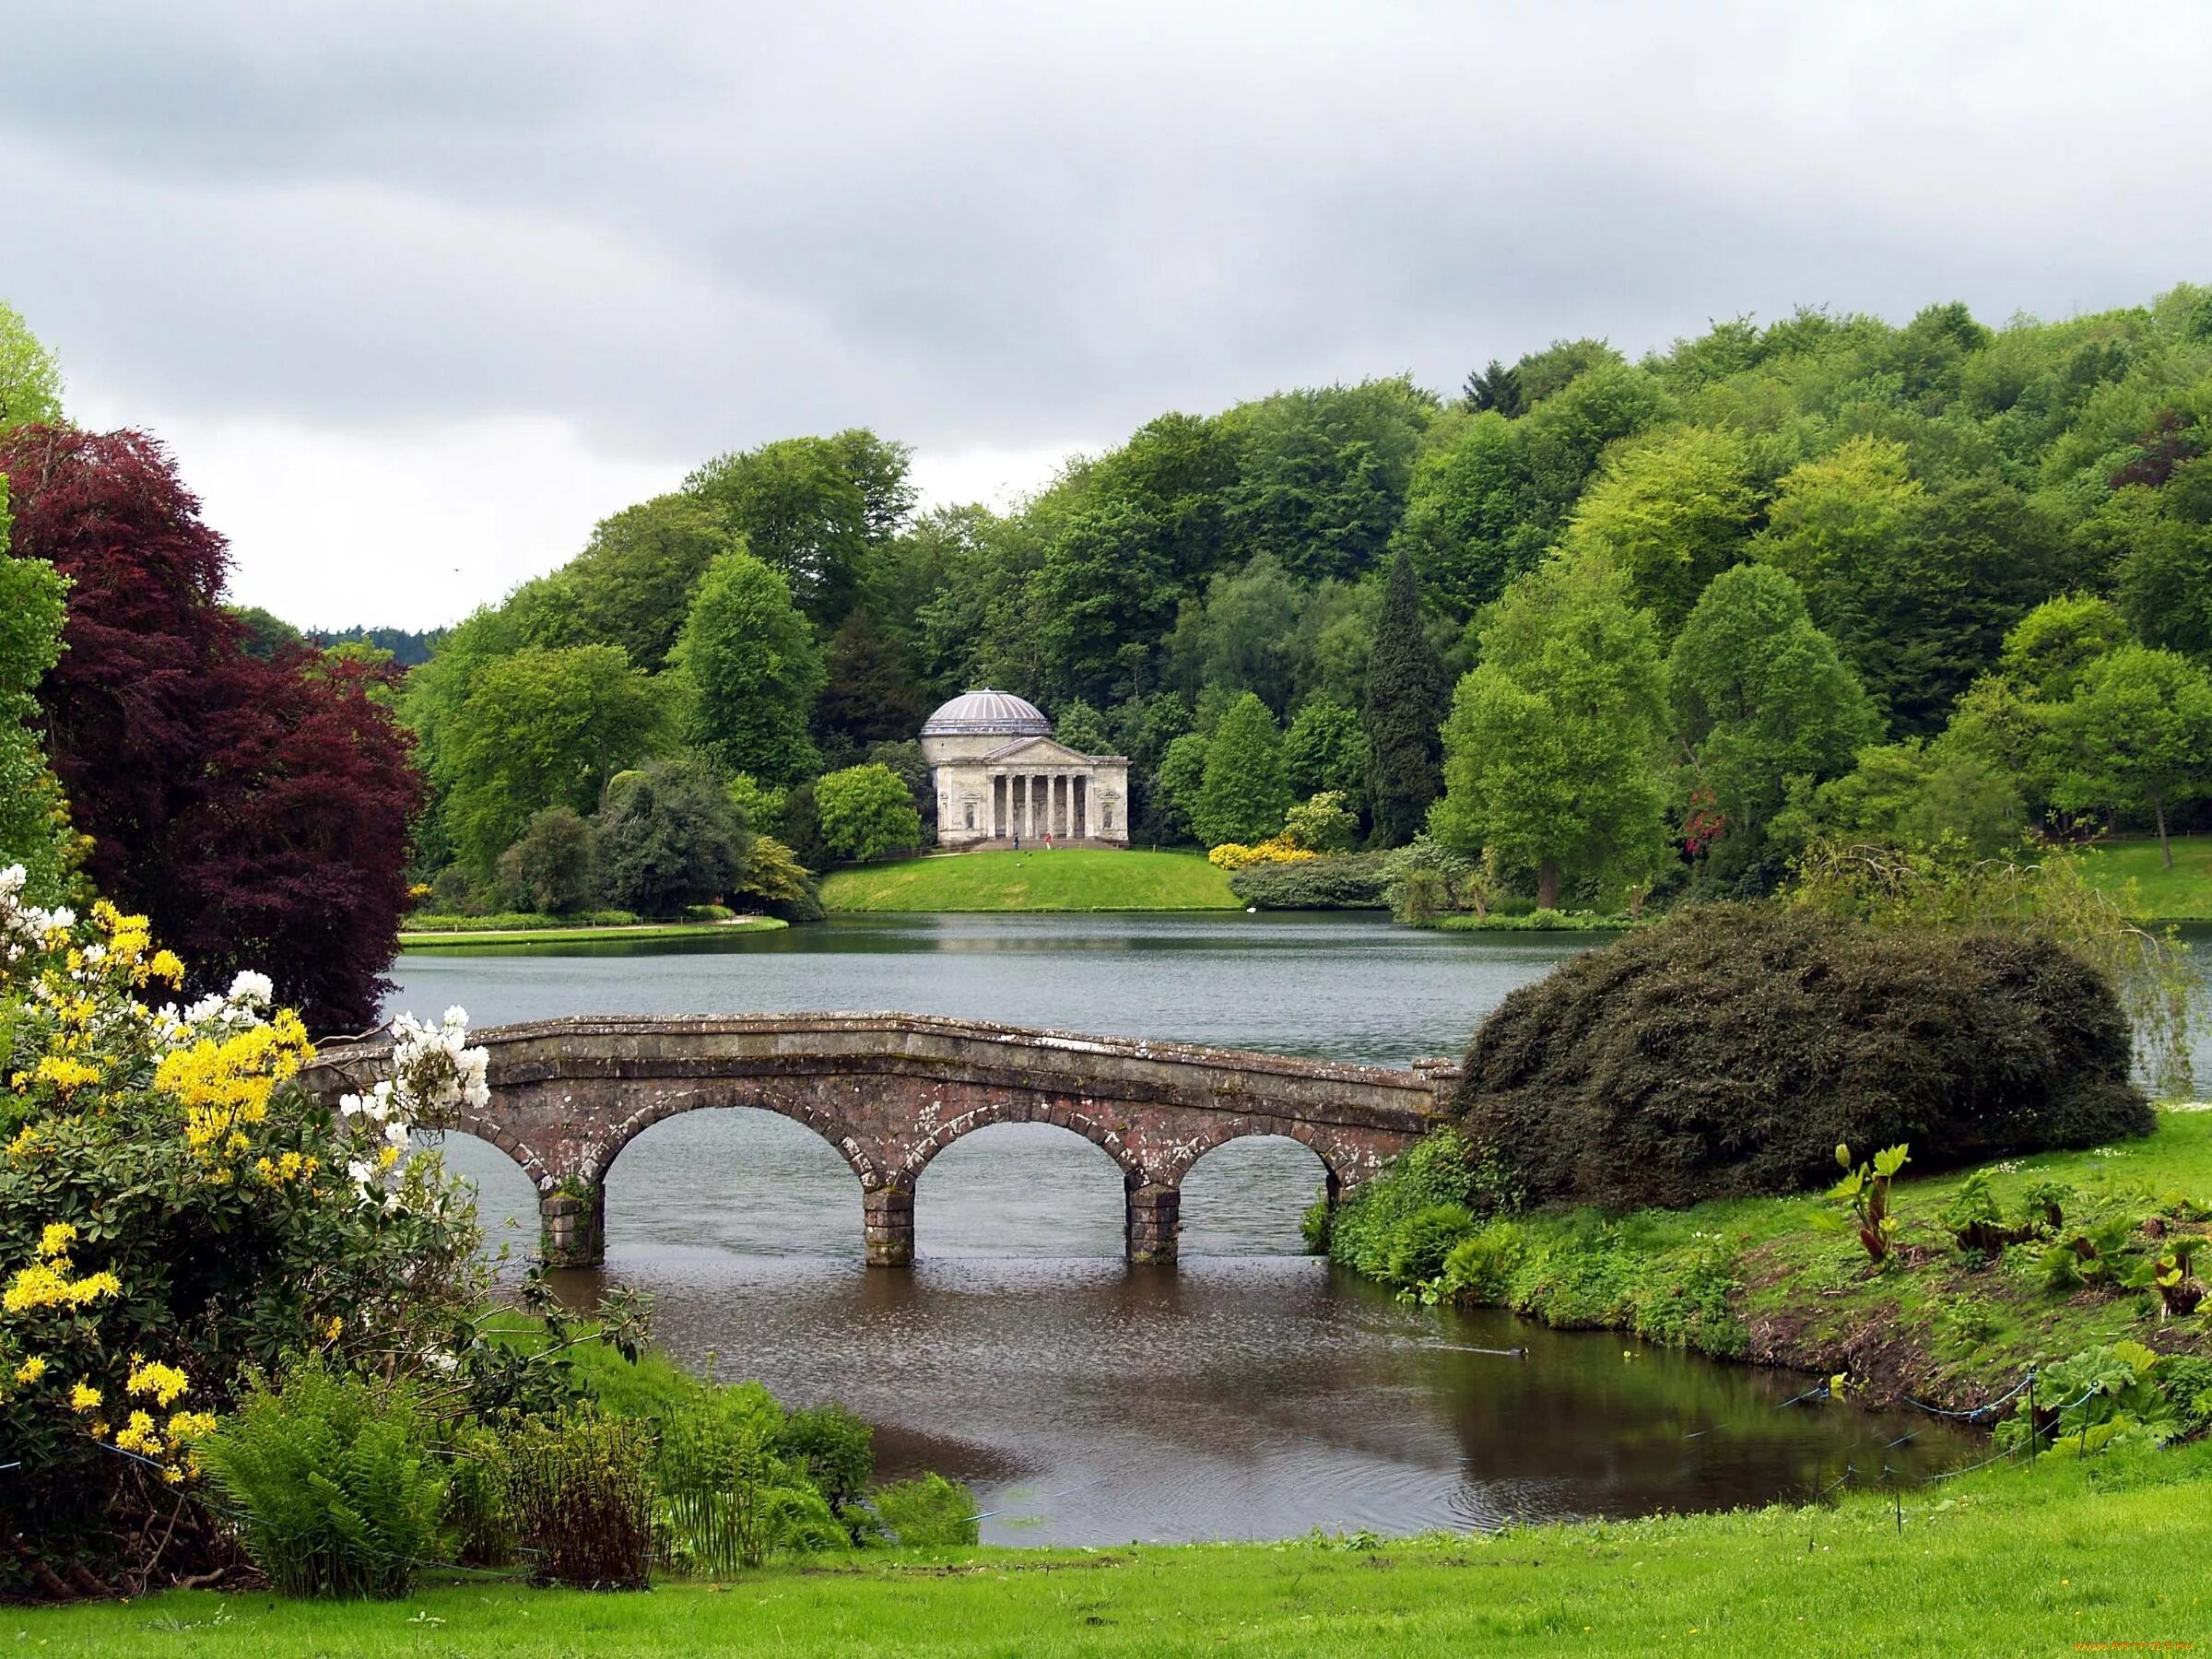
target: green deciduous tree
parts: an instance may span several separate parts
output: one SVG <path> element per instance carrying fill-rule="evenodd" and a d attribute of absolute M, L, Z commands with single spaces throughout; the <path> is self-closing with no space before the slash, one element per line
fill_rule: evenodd
<path fill-rule="evenodd" d="M 1423 827 L 1430 806 L 1441 792 L 1440 729 L 1446 694 L 1442 669 L 1423 627 L 1418 583 L 1411 557 L 1402 552 L 1394 562 L 1371 656 L 1366 691 L 1365 724 L 1370 749 L 1366 794 L 1377 840 L 1385 846 L 1404 844 Z"/>
<path fill-rule="evenodd" d="M 1756 507 L 1747 445 L 1729 430 L 1685 426 L 1618 445 L 1574 509 L 1566 537 L 1570 548 L 1603 547 L 1627 574 L 1634 601 L 1652 612 L 1665 634 L 1678 629 L 1712 578 L 1743 557 Z"/>
<path fill-rule="evenodd" d="M 742 546 L 723 508 L 692 495 L 671 493 L 631 506 L 599 522 L 583 551 L 559 571 L 519 589 L 509 604 L 524 639 L 547 646 L 599 643 L 621 645 L 634 665 L 650 672 L 661 671 L 680 633 L 698 583 L 715 557 Z"/>
<path fill-rule="evenodd" d="M 1206 770 L 1208 738 L 1192 730 L 1172 737 L 1165 747 L 1156 771 L 1158 799 L 1157 828 L 1161 839 L 1175 840 L 1187 833 L 1195 835 L 1194 823 Z"/>
<path fill-rule="evenodd" d="M 1933 734 L 1966 687 L 1997 662 L 2005 635 L 2033 606 L 2049 595 L 2060 574 L 2059 538 L 2049 518 L 2000 479 L 1980 476 L 1945 484 L 1932 494 L 1913 477 L 1902 444 L 1864 436 L 1784 476 L 1755 552 L 1798 580 L 1816 622 L 1835 641 L 1877 702 L 1903 733 Z"/>
<path fill-rule="evenodd" d="M 673 916 L 691 905 L 712 901 L 738 891 L 746 875 L 748 835 L 724 787 L 709 767 L 688 758 L 654 760 L 609 779 L 596 822 L 599 865 L 607 897 L 619 907 L 650 916 Z"/>
<path fill-rule="evenodd" d="M 1294 794 L 1301 798 L 1325 792 L 1336 792 L 1356 808 L 1365 796 L 1369 754 L 1367 734 L 1357 712 L 1324 694 L 1317 694 L 1301 704 L 1284 736 L 1283 752 L 1286 780 Z"/>
<path fill-rule="evenodd" d="M 1456 442 L 1433 449 L 1422 457 L 1410 482 L 1408 505 L 1394 545 L 1415 559 L 1424 587 L 1449 614 L 1463 618 L 1494 600 L 1511 581 L 1538 561 L 1547 542 L 1551 528 L 1535 498 L 1523 429 L 1500 413 L 1488 412 L 1467 422 Z"/>
<path fill-rule="evenodd" d="M 1668 676 L 1678 736 L 1688 756 L 1690 788 L 1724 828 L 1707 857 L 1714 877 L 1733 880 L 1766 863 L 1759 886 L 1770 886 L 1782 873 L 1777 861 L 1766 859 L 1766 827 L 1783 805 L 1788 779 L 1828 779 L 1850 769 L 1855 750 L 1877 735 L 1879 724 L 1853 674 L 1841 660 L 1834 644 L 1814 626 L 1794 581 L 1771 567 L 1740 566 L 1715 576 L 1690 613 L 1672 649 Z"/>
<path fill-rule="evenodd" d="M 1128 678 L 1122 653 L 1124 645 L 1156 639 L 1174 615 L 1177 594 L 1161 544 L 1159 523 L 1141 506 L 1115 500 L 1075 514 L 1052 542 L 1032 584 L 1030 618 L 1046 676 L 1064 698 L 1105 699 Z"/>
<path fill-rule="evenodd" d="M 923 827 L 905 782 L 885 765 L 869 764 L 824 774 L 814 785 L 822 839 L 836 856 L 864 862 L 894 852 L 910 852 L 919 845 Z"/>
<path fill-rule="evenodd" d="M 0 300 L 0 432 L 13 426 L 34 424 L 55 425 L 64 420 L 61 398 L 63 384 L 58 364 L 53 354 L 32 335 L 20 313 Z"/>
<path fill-rule="evenodd" d="M 553 804 L 588 811 L 611 775 L 665 749 L 672 735 L 665 688 L 632 666 L 618 646 L 589 645 L 564 649 L 529 646 L 487 663 L 470 678 L 467 695 L 441 733 L 442 761 L 449 780 L 444 809 L 454 851 L 485 876 L 491 875 L 499 854 L 522 834 L 532 814 Z"/>
<path fill-rule="evenodd" d="M 919 690 L 909 670 L 901 642 L 865 607 L 857 607 L 848 614 L 830 640 L 826 661 L 826 681 L 817 709 L 826 736 L 852 746 L 910 738 L 920 727 L 924 715 Z"/>
<path fill-rule="evenodd" d="M 859 593 L 870 551 L 895 533 L 912 505 L 913 492 L 906 478 L 908 451 L 861 429 L 825 438 L 788 439 L 711 461 L 686 479 L 685 490 L 721 511 L 752 554 L 783 574 L 800 608 L 824 629 L 836 626 Z"/>
<path fill-rule="evenodd" d="M 2023 695 L 2038 700 L 2056 703 L 2070 698 L 2079 677 L 2092 663 L 2129 638 L 2126 621 L 2111 603 L 2094 595 L 2072 594 L 2044 602 L 2029 612 L 2006 636 L 2000 660 L 2002 672 Z"/>
<path fill-rule="evenodd" d="M 1445 735 L 1447 795 L 1430 818 L 1435 835 L 1456 851 L 1488 849 L 1508 864 L 1536 867 L 1540 905 L 1556 907 L 1563 880 L 1583 877 L 1632 888 L 1649 880 L 1666 853 L 1664 810 L 1665 677 L 1651 618 L 1630 603 L 1626 577 L 1603 558 L 1555 556 L 1508 590 L 1481 632 L 1481 662 L 1459 682 Z"/>
<path fill-rule="evenodd" d="M 1191 818 L 1198 838 L 1209 847 L 1231 841 L 1248 843 L 1268 839 L 1281 830 L 1292 799 L 1284 778 L 1279 734 L 1273 717 L 1257 695 L 1247 692 L 1228 708 L 1206 746 L 1203 776 Z"/>
<path fill-rule="evenodd" d="M 60 792 L 29 723 L 38 715 L 35 690 L 61 655 L 67 583 L 46 561 L 10 557 L 6 550 L 10 525 L 6 478 L 0 477 L 0 867 L 19 864 L 26 866 L 29 901 L 45 904 L 58 903 L 69 841 Z M 5 328 L 7 314 L 0 312 L 0 328 Z"/>
<path fill-rule="evenodd" d="M 1403 377 L 1279 394 L 1233 409 L 1221 421 L 1242 445 L 1242 465 L 1227 500 L 1228 531 L 1242 557 L 1270 552 L 1283 568 L 1303 580 L 1354 576 L 1380 561 L 1400 518 L 1421 431 L 1435 414 L 1438 400 Z"/>
<path fill-rule="evenodd" d="M 718 556 L 703 578 L 671 662 L 688 692 L 691 739 L 727 771 L 747 772 L 769 784 L 793 784 L 814 773 L 819 758 L 807 734 L 809 717 L 827 677 L 813 629 L 794 605 L 783 573 L 747 552 Z"/>
<path fill-rule="evenodd" d="M 2175 653 L 2125 644 L 2112 650 L 2084 669 L 2071 700 L 2053 713 L 2053 726 L 2059 752 L 2055 794 L 2061 806 L 2083 807 L 2101 806 L 2148 810 L 2155 822 L 2167 868 L 2173 865 L 2167 819 L 2172 807 L 2212 793 L 2212 678 L 2204 668 Z"/>
<path fill-rule="evenodd" d="M 591 908 L 598 898 L 596 838 L 594 825 L 569 806 L 545 807 L 532 816 L 523 835 L 500 858 L 501 882 L 513 889 L 524 909 L 558 915 Z"/>

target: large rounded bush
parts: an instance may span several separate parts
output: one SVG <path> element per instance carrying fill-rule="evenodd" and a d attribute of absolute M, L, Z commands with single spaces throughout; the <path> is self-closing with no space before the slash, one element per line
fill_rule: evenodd
<path fill-rule="evenodd" d="M 1918 1171 L 2048 1147 L 2082 1147 L 2150 1131 L 2153 1113 L 2130 1079 L 2130 1029 L 2105 978 L 2054 944 L 2025 932 L 1947 934 L 1878 930 L 1781 906 L 1700 905 L 1572 961 L 1509 997 L 1476 1033 L 1455 1100 L 1480 1192 L 1535 1202 L 1576 1201 L 1613 1207 L 1689 1205 L 1708 1198 L 1794 1191 L 1832 1181 L 1839 1142 L 1859 1153 L 1906 1141 Z"/>

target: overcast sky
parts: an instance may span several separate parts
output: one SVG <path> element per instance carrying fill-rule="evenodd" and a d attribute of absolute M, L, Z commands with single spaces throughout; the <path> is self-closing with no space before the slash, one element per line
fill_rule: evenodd
<path fill-rule="evenodd" d="M 0 291 L 63 358 L 74 418 L 159 432 L 236 552 L 235 595 L 309 625 L 444 623 L 575 552 L 596 517 L 675 483 L 702 457 L 777 437 L 864 424 L 910 442 L 931 499 L 1001 498 L 1168 407 L 1206 411 L 1279 387 L 1402 371 L 1443 390 L 1481 361 L 1588 332 L 1635 353 L 1721 317 L 1823 302 L 1902 319 L 1933 299 L 1965 298 L 1986 321 L 2104 308 L 2212 274 L 2212 170 L 2200 165 L 2212 11 L 2018 4 L 1622 5 L 1065 3 L 700 6 L 317 0 L 119 6 L 76 1 L 14 11 L 0 95 Z"/>

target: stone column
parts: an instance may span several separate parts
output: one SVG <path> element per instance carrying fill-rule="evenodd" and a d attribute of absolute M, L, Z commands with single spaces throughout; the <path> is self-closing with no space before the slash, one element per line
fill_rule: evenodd
<path fill-rule="evenodd" d="M 1079 774 L 1071 778 L 1071 839 L 1081 840 L 1087 838 L 1088 823 L 1088 780 Z"/>
<path fill-rule="evenodd" d="M 869 1266 L 905 1267 L 912 1265 L 914 1250 L 914 1200 L 912 1187 L 890 1182 L 864 1185 L 864 1216 L 866 1258 Z"/>
<path fill-rule="evenodd" d="M 603 1182 L 571 1183 L 540 1194 L 541 1256 L 547 1268 L 595 1267 L 603 1265 L 605 1257 L 605 1194 Z"/>
<path fill-rule="evenodd" d="M 1174 1186 L 1147 1182 L 1130 1186 L 1126 1194 L 1126 1258 L 1131 1265 L 1174 1265 L 1178 1255 L 1180 1190 Z"/>

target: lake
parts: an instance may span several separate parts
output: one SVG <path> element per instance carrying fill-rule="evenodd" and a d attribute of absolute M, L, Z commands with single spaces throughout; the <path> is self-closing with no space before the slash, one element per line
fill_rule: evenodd
<path fill-rule="evenodd" d="M 1322 1179 L 1313 1155 L 1287 1140 L 1236 1141 L 1201 1159 L 1184 1183 L 1181 1267 L 1131 1270 L 1122 1260 L 1123 1182 L 1110 1158 L 1078 1135 L 1045 1125 L 1003 1124 L 963 1137 L 930 1164 L 916 1189 L 917 1264 L 908 1272 L 863 1265 L 859 1185 L 841 1158 L 804 1127 L 767 1112 L 697 1112 L 656 1125 L 627 1148 L 608 1175 L 606 1267 L 566 1277 L 578 1298 L 616 1281 L 654 1296 L 660 1343 L 688 1365 L 759 1379 L 793 1405 L 837 1399 L 876 1422 L 885 1473 L 935 1467 L 976 1488 L 990 1541 L 1067 1544 L 1287 1536 L 1313 1528 L 1391 1532 L 1732 1506 L 1806 1494 L 1856 1468 L 1921 1474 L 1958 1460 L 1972 1442 L 1932 1421 L 1787 1402 L 1804 1380 L 1648 1347 L 1613 1334 L 1553 1333 L 1495 1312 L 1422 1311 L 1303 1253 L 1298 1226 Z M 1416 933 L 1367 914 L 1183 916 L 875 916 L 724 939 L 406 954 L 390 1006 L 432 1016 L 457 1002 L 481 1025 L 578 1013 L 918 1012 L 1384 1064 L 1459 1052 L 1483 1013 L 1594 939 L 1585 935 Z M 448 1159 L 478 1181 L 491 1237 L 535 1244 L 535 1199 L 522 1173 L 487 1145 L 453 1136 Z"/>

